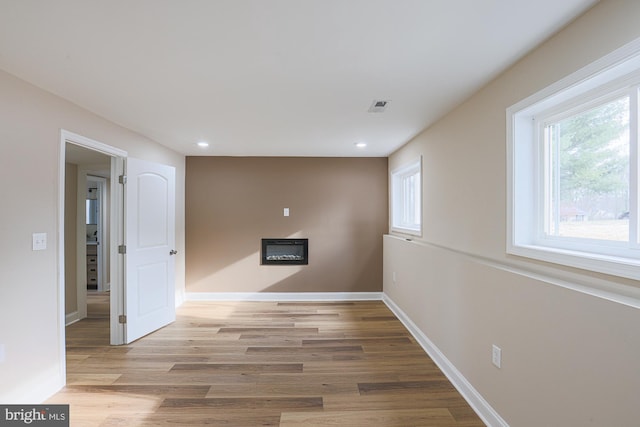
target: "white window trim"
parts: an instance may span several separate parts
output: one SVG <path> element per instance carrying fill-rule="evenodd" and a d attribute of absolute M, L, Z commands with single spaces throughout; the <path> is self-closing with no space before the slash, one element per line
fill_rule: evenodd
<path fill-rule="evenodd" d="M 391 231 L 393 232 L 415 236 L 422 236 L 422 207 L 423 185 L 422 160 L 421 156 L 415 160 L 399 167 L 391 171 L 390 179 L 391 181 L 391 196 L 390 200 L 391 212 Z M 401 224 L 396 224 L 396 197 L 398 192 L 397 185 L 397 178 L 408 175 L 414 174 L 417 170 L 420 177 L 420 183 L 419 200 L 416 201 L 419 212 L 420 223 L 418 227 L 405 226 Z"/>
<path fill-rule="evenodd" d="M 583 250 L 567 247 L 545 246 L 536 232 L 542 229 L 539 200 L 536 195 L 541 194 L 543 182 L 539 174 L 541 157 L 537 151 L 538 145 L 536 135 L 537 127 L 533 119 L 535 115 L 545 111 L 551 111 L 552 106 L 565 103 L 588 92 L 597 93 L 600 87 L 606 91 L 612 89 L 606 85 L 614 81 L 620 81 L 631 74 L 636 78 L 638 74 L 634 70 L 640 70 L 640 39 L 637 39 L 555 83 L 508 108 L 506 112 L 507 124 L 507 233 L 506 252 L 509 254 L 616 276 L 640 280 L 640 254 L 629 255 L 636 250 L 621 251 L 613 250 L 607 253 L 589 252 L 589 242 L 580 242 Z M 635 198 L 638 190 L 632 182 L 631 193 Z M 635 224 L 638 218 L 631 218 L 630 224 Z M 632 151 L 630 155 L 638 157 L 638 153 Z M 629 131 L 637 133 L 637 128 Z"/>

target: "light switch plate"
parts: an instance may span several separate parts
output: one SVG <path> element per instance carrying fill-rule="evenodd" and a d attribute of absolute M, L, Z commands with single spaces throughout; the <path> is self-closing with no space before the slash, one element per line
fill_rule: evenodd
<path fill-rule="evenodd" d="M 501 348 L 495 345 L 492 345 L 492 362 L 497 368 L 501 368 Z"/>
<path fill-rule="evenodd" d="M 47 234 L 45 233 L 33 233 L 32 238 L 32 250 L 36 251 L 39 250 L 46 250 L 47 246 Z"/>
<path fill-rule="evenodd" d="M 288 217 L 289 215 L 289 208 L 284 208 L 283 213 L 285 217 Z"/>

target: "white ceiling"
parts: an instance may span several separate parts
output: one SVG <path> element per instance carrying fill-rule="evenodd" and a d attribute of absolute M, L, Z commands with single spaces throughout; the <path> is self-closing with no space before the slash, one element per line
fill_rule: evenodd
<path fill-rule="evenodd" d="M 137 0 L 0 0 L 0 68 L 186 155 L 317 156 L 387 156 L 548 37 L 594 4 L 595 0 Z M 386 112 L 375 114 L 366 112 L 374 99 L 392 100 Z M 194 145 L 201 139 L 212 144 L 206 151 Z M 356 149 L 355 142 L 366 141 L 366 149 Z"/>

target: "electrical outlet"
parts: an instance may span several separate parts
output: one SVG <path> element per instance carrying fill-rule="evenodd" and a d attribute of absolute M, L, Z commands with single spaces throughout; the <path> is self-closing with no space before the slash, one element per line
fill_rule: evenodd
<path fill-rule="evenodd" d="M 501 348 L 493 344 L 492 349 L 492 362 L 497 368 L 501 368 Z"/>
<path fill-rule="evenodd" d="M 33 251 L 42 250 L 46 250 L 47 246 L 47 233 L 33 233 L 32 236 L 32 249 Z"/>
<path fill-rule="evenodd" d="M 395 283 L 396 283 L 396 272 L 394 272 L 396 271 L 392 272 L 392 282 Z"/>
<path fill-rule="evenodd" d="M 289 208 L 284 208 L 283 211 L 283 216 L 288 217 L 290 215 L 290 211 Z"/>

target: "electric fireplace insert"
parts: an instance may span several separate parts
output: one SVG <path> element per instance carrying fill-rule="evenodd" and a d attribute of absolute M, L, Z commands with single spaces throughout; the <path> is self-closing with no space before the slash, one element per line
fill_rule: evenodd
<path fill-rule="evenodd" d="M 308 265 L 308 239 L 262 239 L 261 254 L 261 265 Z"/>

